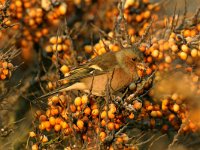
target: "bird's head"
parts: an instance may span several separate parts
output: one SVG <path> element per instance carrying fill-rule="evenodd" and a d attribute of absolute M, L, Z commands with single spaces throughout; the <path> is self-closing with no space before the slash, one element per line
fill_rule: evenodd
<path fill-rule="evenodd" d="M 121 66 L 121 67 L 126 68 L 128 67 L 128 69 L 135 68 L 145 70 L 146 68 L 146 66 L 144 62 L 142 61 L 144 61 L 144 57 L 142 52 L 137 49 L 134 49 L 134 50 L 130 48 L 129 49 L 125 49 L 118 52 L 116 55 L 118 61 Z"/>

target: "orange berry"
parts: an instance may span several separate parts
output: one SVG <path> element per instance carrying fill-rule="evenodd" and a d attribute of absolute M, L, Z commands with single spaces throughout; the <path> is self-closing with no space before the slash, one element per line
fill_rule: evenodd
<path fill-rule="evenodd" d="M 54 130 L 57 132 L 59 132 L 61 128 L 61 125 L 60 124 L 56 124 L 54 127 Z"/>
<path fill-rule="evenodd" d="M 145 52 L 146 48 L 146 45 L 141 45 L 139 49 L 141 50 L 139 51 Z"/>
<path fill-rule="evenodd" d="M 53 127 L 56 123 L 56 119 L 54 117 L 50 117 L 49 120 L 49 122 Z"/>
<path fill-rule="evenodd" d="M 33 132 L 29 132 L 29 135 L 31 138 L 36 137 L 36 133 L 32 131 Z"/>
<path fill-rule="evenodd" d="M 153 117 L 157 117 L 157 111 L 151 111 L 151 116 Z"/>
<path fill-rule="evenodd" d="M 49 42 L 52 44 L 60 44 L 62 41 L 62 39 L 63 38 L 54 36 L 50 38 Z"/>
<path fill-rule="evenodd" d="M 149 105 L 149 107 L 148 105 L 146 109 L 149 111 L 153 110 L 153 106 L 151 105 Z"/>
<path fill-rule="evenodd" d="M 110 131 L 115 129 L 115 126 L 113 122 L 109 122 L 107 125 L 107 127 Z"/>
<path fill-rule="evenodd" d="M 87 104 L 88 102 L 88 96 L 87 95 L 83 95 L 81 98 L 81 103 L 83 104 Z"/>
<path fill-rule="evenodd" d="M 178 112 L 180 108 L 178 104 L 174 104 L 173 106 L 173 110 L 174 112 Z"/>
<path fill-rule="evenodd" d="M 177 52 L 178 50 L 178 46 L 176 45 L 172 45 L 171 48 L 173 52 Z"/>
<path fill-rule="evenodd" d="M 64 121 L 61 122 L 61 127 L 64 129 L 68 128 L 70 126 Z"/>
<path fill-rule="evenodd" d="M 33 144 L 31 148 L 33 150 L 39 150 L 39 148 L 37 144 Z"/>
<path fill-rule="evenodd" d="M 159 51 L 158 50 L 154 50 L 151 55 L 153 56 L 151 57 L 158 57 L 159 53 Z"/>
<path fill-rule="evenodd" d="M 87 106 L 84 110 L 84 112 L 86 115 L 90 115 L 91 111 L 92 110 L 88 107 Z"/>
<path fill-rule="evenodd" d="M 64 3 L 62 3 L 58 8 L 60 14 L 62 15 L 66 14 L 67 10 L 67 5 Z"/>
<path fill-rule="evenodd" d="M 171 63 L 172 62 L 172 58 L 170 56 L 166 56 L 165 59 L 166 64 L 167 63 Z"/>
<path fill-rule="evenodd" d="M 63 51 L 67 51 L 69 48 L 67 45 L 63 44 L 62 45 L 62 49 Z"/>
<path fill-rule="evenodd" d="M 81 106 L 77 106 L 77 111 L 81 111 L 81 109 L 82 111 Z"/>
<path fill-rule="evenodd" d="M 41 138 L 40 139 L 42 143 L 44 143 L 48 142 L 48 140 L 47 136 L 43 135 L 39 137 Z"/>
<path fill-rule="evenodd" d="M 168 50 L 169 48 L 169 43 L 168 42 L 164 42 L 163 47 L 164 50 Z"/>
<path fill-rule="evenodd" d="M 105 141 L 104 140 L 106 137 L 106 133 L 104 132 L 100 132 L 99 136 L 100 136 L 101 141 Z"/>
<path fill-rule="evenodd" d="M 2 63 L 2 66 L 5 70 L 8 66 L 8 61 L 7 63 L 6 61 Z"/>
<path fill-rule="evenodd" d="M 142 19 L 142 15 L 137 15 L 135 19 L 136 19 L 137 22 L 141 22 L 143 18 Z"/>
<path fill-rule="evenodd" d="M 101 118 L 104 119 L 108 116 L 107 115 L 106 111 L 102 111 L 104 112 L 101 112 Z"/>
<path fill-rule="evenodd" d="M 173 101 L 174 99 L 175 101 L 178 100 L 179 96 L 177 93 L 173 93 L 171 97 Z"/>
<path fill-rule="evenodd" d="M 71 104 L 70 107 L 71 112 L 75 113 L 76 111 L 76 106 L 73 104 Z"/>
<path fill-rule="evenodd" d="M 106 51 L 105 47 L 103 47 L 99 49 L 98 52 L 99 55 L 106 53 Z"/>
<path fill-rule="evenodd" d="M 59 101 L 59 97 L 57 96 L 53 96 L 51 99 L 54 104 L 57 104 Z"/>
<path fill-rule="evenodd" d="M 134 101 L 133 106 L 136 110 L 138 110 L 142 108 L 142 103 L 138 101 Z"/>
<path fill-rule="evenodd" d="M 146 70 L 146 74 L 149 75 L 152 73 L 152 69 L 151 68 L 147 68 Z"/>
<path fill-rule="evenodd" d="M 116 123 L 115 124 L 115 128 L 117 131 L 120 127 L 120 124 Z"/>
<path fill-rule="evenodd" d="M 101 122 L 101 126 L 104 127 L 106 125 L 106 121 L 103 119 Z"/>
<path fill-rule="evenodd" d="M 9 73 L 9 70 L 7 69 L 3 69 L 3 71 L 2 71 L 5 76 L 6 74 L 6 77 Z"/>
<path fill-rule="evenodd" d="M 157 115 L 157 117 L 162 117 L 162 112 L 160 111 L 156 111 Z"/>
<path fill-rule="evenodd" d="M 1 74 L 1 79 L 4 80 L 6 79 L 6 76 L 3 74 Z"/>
<path fill-rule="evenodd" d="M 151 56 L 149 56 L 148 58 L 147 56 L 147 61 L 148 63 L 152 63 L 153 60 Z"/>
<path fill-rule="evenodd" d="M 15 3 L 16 7 L 21 7 L 22 5 L 22 1 L 18 0 L 16 0 Z"/>
<path fill-rule="evenodd" d="M 85 45 L 84 48 L 85 52 L 88 53 L 92 53 L 93 49 L 91 45 Z"/>
<path fill-rule="evenodd" d="M 129 28 L 128 31 L 129 36 L 130 35 L 134 35 L 135 33 L 135 29 L 133 28 Z"/>
<path fill-rule="evenodd" d="M 175 115 L 174 114 L 170 114 L 168 117 L 168 119 L 171 123 L 175 118 Z"/>
<path fill-rule="evenodd" d="M 186 45 L 182 45 L 181 48 L 182 51 L 188 53 L 189 51 L 189 47 Z"/>
<path fill-rule="evenodd" d="M 114 119 L 115 117 L 114 113 L 113 112 L 109 110 L 108 113 L 108 118 L 110 119 Z"/>
<path fill-rule="evenodd" d="M 40 123 L 42 124 L 39 125 L 39 129 L 42 130 L 46 129 L 45 128 L 45 124 L 44 121 Z"/>
<path fill-rule="evenodd" d="M 143 15 L 144 18 L 147 19 L 151 16 L 151 12 L 148 10 L 144 12 Z"/>
<path fill-rule="evenodd" d="M 115 52 L 120 50 L 119 46 L 115 45 L 112 46 L 112 51 L 114 51 Z"/>
<path fill-rule="evenodd" d="M 81 101 L 81 97 L 76 97 L 74 101 L 75 106 L 81 106 L 82 102 Z"/>
<path fill-rule="evenodd" d="M 57 124 L 61 124 L 62 120 L 63 122 L 62 118 L 59 117 L 55 119 L 55 123 Z"/>
<path fill-rule="evenodd" d="M 190 37 L 191 35 L 191 34 L 190 30 L 184 30 L 183 35 L 184 33 L 184 37 Z"/>
<path fill-rule="evenodd" d="M 84 122 L 82 120 L 78 120 L 77 123 L 78 128 L 82 130 L 84 127 Z"/>
<path fill-rule="evenodd" d="M 59 114 L 59 110 L 56 108 L 52 108 L 51 110 L 51 114 L 52 116 L 57 115 Z"/>
<path fill-rule="evenodd" d="M 42 121 L 46 121 L 47 119 L 48 118 L 44 115 L 40 115 L 39 119 L 42 123 Z"/>
<path fill-rule="evenodd" d="M 134 119 L 134 114 L 132 113 L 128 116 L 129 118 L 130 119 Z"/>
<path fill-rule="evenodd" d="M 99 114 L 99 110 L 98 109 L 94 109 L 93 111 L 92 109 L 92 115 L 94 116 L 98 116 Z"/>
<path fill-rule="evenodd" d="M 123 135 L 122 133 L 122 138 L 124 142 L 127 142 L 129 139 L 128 135 L 124 133 Z"/>
<path fill-rule="evenodd" d="M 98 105 L 97 104 L 93 104 L 91 107 L 92 110 L 97 109 L 98 109 Z"/>
<path fill-rule="evenodd" d="M 110 104 L 109 106 L 110 110 L 108 111 L 112 111 L 110 112 L 115 113 L 117 109 L 115 105 L 116 104 Z"/>
<path fill-rule="evenodd" d="M 197 57 L 198 55 L 198 50 L 196 49 L 192 49 L 191 52 L 191 56 L 193 57 Z"/>
<path fill-rule="evenodd" d="M 43 114 L 42 113 L 40 110 L 39 110 L 37 110 L 35 114 L 37 118 L 38 117 Z"/>
<path fill-rule="evenodd" d="M 49 121 L 45 121 L 44 124 L 45 128 L 48 129 L 49 129 L 51 125 Z"/>
<path fill-rule="evenodd" d="M 60 70 L 64 75 L 69 72 L 69 67 L 65 65 L 63 65 L 60 69 Z"/>
<path fill-rule="evenodd" d="M 180 52 L 180 54 L 179 55 L 182 60 L 186 60 L 187 58 L 188 57 L 186 52 Z"/>
<path fill-rule="evenodd" d="M 192 29 L 194 30 L 191 30 L 191 37 L 193 37 L 197 35 L 198 31 L 196 29 Z"/>
<path fill-rule="evenodd" d="M 123 143 L 123 139 L 120 137 L 119 137 L 116 139 L 116 143 L 119 144 L 119 143 Z"/>
<path fill-rule="evenodd" d="M 47 53 L 51 53 L 53 51 L 52 46 L 48 46 L 50 45 L 46 46 L 45 50 L 46 50 Z"/>

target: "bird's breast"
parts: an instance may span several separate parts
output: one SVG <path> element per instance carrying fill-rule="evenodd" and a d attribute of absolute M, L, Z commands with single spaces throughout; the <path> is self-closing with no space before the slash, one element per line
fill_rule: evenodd
<path fill-rule="evenodd" d="M 120 69 L 115 69 L 115 70 L 105 74 L 101 75 L 99 75 L 82 79 L 81 81 L 85 86 L 86 87 L 84 91 L 89 92 L 91 91 L 91 93 L 98 96 L 102 96 L 105 95 L 106 86 L 108 86 L 108 81 L 110 84 L 110 91 L 113 92 L 117 91 L 124 87 L 129 85 L 133 80 L 133 75 L 125 72 L 124 70 L 119 68 Z"/>

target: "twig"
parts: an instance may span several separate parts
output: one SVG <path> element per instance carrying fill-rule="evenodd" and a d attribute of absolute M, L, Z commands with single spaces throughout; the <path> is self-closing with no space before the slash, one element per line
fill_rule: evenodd
<path fill-rule="evenodd" d="M 198 16 L 200 12 L 200 8 L 198 8 L 192 20 L 192 22 L 195 26 L 196 25 L 198 20 Z"/>
<path fill-rule="evenodd" d="M 183 128 L 186 123 L 188 123 L 188 119 L 184 124 L 182 124 L 177 133 L 174 137 L 172 142 L 168 145 L 168 150 L 171 150 L 172 148 L 178 140 L 179 135 L 180 135 Z"/>
<path fill-rule="evenodd" d="M 142 86 L 138 89 L 132 94 L 127 97 L 129 98 L 126 98 L 125 102 L 130 103 L 134 102 L 133 101 L 133 98 L 139 93 L 141 89 L 143 89 L 146 83 L 149 82 L 150 79 L 153 78 L 154 74 L 155 76 L 156 71 L 155 71 L 151 74 L 152 75 L 147 78 L 146 82 L 143 82 Z"/>
<path fill-rule="evenodd" d="M 161 139 L 163 137 L 167 135 L 165 134 L 162 135 L 158 137 L 149 145 L 148 150 L 150 150 L 154 143 Z"/>
<path fill-rule="evenodd" d="M 150 23 L 145 30 L 144 34 L 142 36 L 138 42 L 134 44 L 137 46 L 141 46 L 139 45 L 144 42 L 144 41 L 148 35 L 151 28 L 152 27 L 153 19 L 152 19 Z"/>
<path fill-rule="evenodd" d="M 187 13 L 187 0 L 184 0 L 185 3 L 183 4 L 185 4 L 183 17 L 182 20 L 181 25 L 180 23 L 180 27 L 183 27 L 184 26 Z"/>
<path fill-rule="evenodd" d="M 76 59 L 76 55 L 74 47 L 73 42 L 69 34 L 69 27 L 68 29 L 66 18 L 65 20 L 65 33 L 67 36 L 67 37 L 70 41 L 70 50 L 72 57 L 72 61 L 73 59 L 74 66 L 78 66 L 78 63 Z"/>
<path fill-rule="evenodd" d="M 139 146 L 145 144 L 151 141 L 155 136 L 154 134 L 153 136 L 152 136 L 147 140 L 137 144 L 135 145 Z"/>

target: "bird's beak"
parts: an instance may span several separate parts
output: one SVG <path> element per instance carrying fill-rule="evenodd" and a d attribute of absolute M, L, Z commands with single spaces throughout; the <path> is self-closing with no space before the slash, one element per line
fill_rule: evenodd
<path fill-rule="evenodd" d="M 146 64 L 142 62 L 143 63 L 138 63 L 137 62 L 136 67 L 141 70 L 146 70 L 148 68 L 147 64 Z"/>

